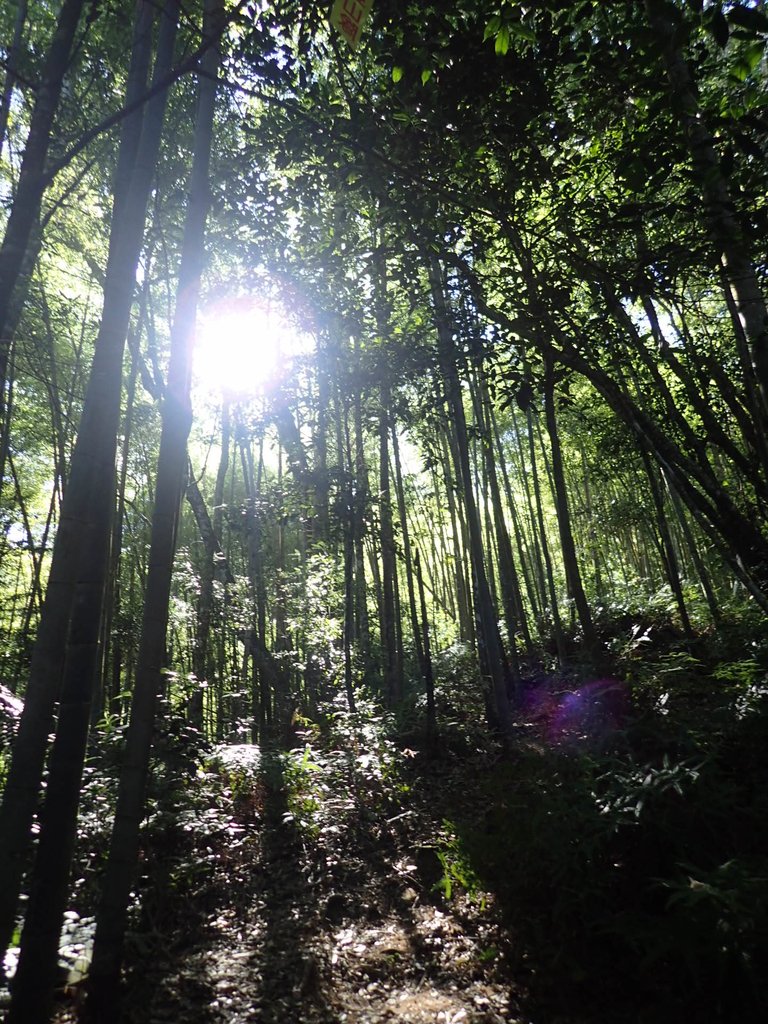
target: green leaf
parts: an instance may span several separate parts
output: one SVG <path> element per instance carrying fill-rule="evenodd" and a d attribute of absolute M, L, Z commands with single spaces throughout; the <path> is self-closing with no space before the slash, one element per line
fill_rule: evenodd
<path fill-rule="evenodd" d="M 404 69 L 399 66 L 394 66 L 391 73 L 392 81 L 397 84 L 402 78 L 404 73 Z"/>
<path fill-rule="evenodd" d="M 503 56 L 508 52 L 510 39 L 510 29 L 506 26 L 502 26 L 499 31 L 495 43 L 495 51 L 497 55 Z"/>
<path fill-rule="evenodd" d="M 428 69 L 424 69 L 421 74 L 421 80 L 423 86 L 428 82 L 432 75 L 432 71 Z"/>
<path fill-rule="evenodd" d="M 483 40 L 484 42 L 493 36 L 496 36 L 500 29 L 501 25 L 501 20 L 499 16 L 493 16 L 488 23 L 485 28 Z"/>
<path fill-rule="evenodd" d="M 527 41 L 534 42 L 536 38 L 535 33 L 533 30 L 519 22 L 513 22 L 510 26 L 511 32 L 516 36 Z"/>
<path fill-rule="evenodd" d="M 744 81 L 755 69 L 759 64 L 762 58 L 764 47 L 762 42 L 756 41 L 743 48 L 733 65 L 733 74 L 738 81 Z"/>

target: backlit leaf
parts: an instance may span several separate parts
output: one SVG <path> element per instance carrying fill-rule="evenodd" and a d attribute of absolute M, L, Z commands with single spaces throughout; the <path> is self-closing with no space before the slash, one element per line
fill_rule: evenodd
<path fill-rule="evenodd" d="M 501 20 L 499 16 L 493 16 L 488 23 L 485 28 L 483 40 L 484 42 L 498 33 L 501 26 Z"/>
<path fill-rule="evenodd" d="M 744 81 L 755 69 L 759 64 L 762 58 L 764 50 L 764 46 L 761 42 L 757 41 L 745 47 L 738 57 L 734 64 L 732 71 L 738 81 Z"/>

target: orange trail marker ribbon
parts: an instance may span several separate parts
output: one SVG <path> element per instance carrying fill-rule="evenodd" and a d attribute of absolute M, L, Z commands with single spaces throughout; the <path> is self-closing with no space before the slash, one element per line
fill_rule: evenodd
<path fill-rule="evenodd" d="M 373 0 L 335 0 L 331 11 L 330 20 L 331 25 L 337 29 L 353 49 L 357 49 L 363 29 L 368 19 L 373 5 Z"/>

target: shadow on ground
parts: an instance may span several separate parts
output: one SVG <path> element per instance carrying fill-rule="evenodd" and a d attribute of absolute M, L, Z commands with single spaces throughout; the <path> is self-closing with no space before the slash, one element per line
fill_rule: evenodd
<path fill-rule="evenodd" d="M 451 854 L 459 872 L 492 894 L 511 936 L 510 972 L 528 991 L 524 1014 L 530 1021 L 601 1024 L 676 1024 L 691 1020 L 746 1024 L 765 1020 L 768 1009 L 768 868 L 768 797 L 759 779 L 765 778 L 768 758 L 754 722 L 734 724 L 708 758 L 670 747 L 665 752 L 635 749 L 615 752 L 533 746 L 506 763 L 472 769 L 465 763 L 450 792 L 463 794 L 443 804 L 457 840 Z"/>
<path fill-rule="evenodd" d="M 265 776 L 265 794 L 261 854 L 261 861 L 264 880 L 264 904 L 260 915 L 263 935 L 249 962 L 255 980 L 253 1002 L 260 1014 L 254 1018 L 269 1024 L 306 1021 L 336 1024 L 338 1018 L 327 1001 L 325 953 L 317 937 L 320 927 L 315 870 L 303 847 L 300 835 L 288 811 L 285 786 L 280 758 L 271 758 Z"/>

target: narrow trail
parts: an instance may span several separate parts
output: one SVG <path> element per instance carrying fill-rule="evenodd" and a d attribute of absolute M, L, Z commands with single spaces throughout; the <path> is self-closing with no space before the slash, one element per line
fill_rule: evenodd
<path fill-rule="evenodd" d="M 490 911 L 456 895 L 448 902 L 437 889 L 442 868 L 429 842 L 439 824 L 409 810 L 338 831 L 331 829 L 320 841 L 306 842 L 287 814 L 285 787 L 273 784 L 264 791 L 262 806 L 240 836 L 236 857 L 221 869 L 223 883 L 208 890 L 206 907 L 168 906 L 176 918 L 175 937 L 164 950 L 136 960 L 125 1002 L 125 1019 L 150 1024 L 172 1021 L 182 1024 L 342 1024 L 382 1024 L 393 1020 L 409 1024 L 511 1024 L 520 1020 L 504 965 L 505 935 Z M 200 898 L 189 892 L 192 904 Z"/>

